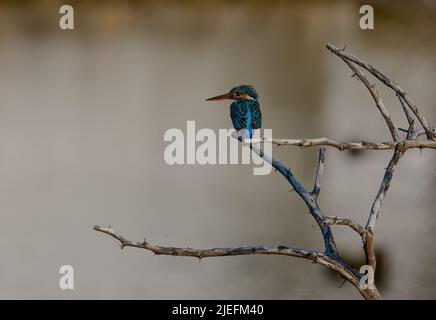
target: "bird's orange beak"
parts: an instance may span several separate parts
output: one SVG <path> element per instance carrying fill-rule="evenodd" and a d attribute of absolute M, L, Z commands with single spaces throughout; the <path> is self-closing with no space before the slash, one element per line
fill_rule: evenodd
<path fill-rule="evenodd" d="M 227 93 L 225 94 L 224 94 L 213 97 L 206 99 L 206 101 L 214 101 L 225 100 L 232 99 L 233 98 L 231 94 Z"/>

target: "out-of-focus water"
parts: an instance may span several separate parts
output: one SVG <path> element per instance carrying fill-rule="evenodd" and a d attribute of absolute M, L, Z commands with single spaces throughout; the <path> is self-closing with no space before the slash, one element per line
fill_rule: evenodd
<path fill-rule="evenodd" d="M 133 248 L 120 251 L 115 242 L 91 230 L 94 224 L 109 225 L 129 238 L 165 245 L 212 247 L 258 244 L 279 244 L 321 249 L 321 236 L 302 202 L 279 175 L 253 176 L 250 165 L 167 166 L 163 160 L 164 132 L 169 128 L 185 129 L 187 120 L 195 120 L 198 128 L 230 128 L 229 110 L 225 103 L 206 103 L 204 99 L 242 83 L 254 84 L 260 94 L 265 128 L 272 128 L 275 137 L 311 137 L 326 136 L 346 140 L 389 140 L 389 133 L 368 92 L 351 74 L 346 65 L 324 48 L 329 41 L 348 50 L 392 76 L 412 96 L 431 123 L 436 124 L 435 12 L 386 3 L 376 9 L 376 31 L 363 31 L 358 28 L 358 3 L 343 1 L 305 3 L 299 2 L 252 3 L 214 2 L 165 3 L 115 2 L 93 5 L 81 3 L 75 6 L 76 30 L 67 33 L 58 29 L 58 3 L 46 1 L 39 5 L 29 2 L 18 6 L 0 2 L 0 246 L 0 298 L 359 298 L 354 288 L 339 279 L 321 267 L 299 259 L 269 256 L 250 256 L 203 259 L 157 257 Z M 434 214 L 435 153 L 410 151 L 402 161 L 383 206 L 376 240 L 380 252 L 381 292 L 386 298 L 435 298 Z M 329 149 L 320 203 L 326 214 L 348 216 L 364 224 L 391 153 L 387 152 L 367 152 L 356 155 Z M 291 166 L 298 178 L 310 188 L 314 176 L 317 149 L 282 148 L 274 148 L 274 156 Z M 340 227 L 334 229 L 341 253 L 358 262 L 360 245 L 354 234 Z M 75 269 L 75 290 L 66 292 L 59 289 L 59 266 L 70 263 Z M 393 93 L 377 85 L 396 122 L 407 125 Z"/>

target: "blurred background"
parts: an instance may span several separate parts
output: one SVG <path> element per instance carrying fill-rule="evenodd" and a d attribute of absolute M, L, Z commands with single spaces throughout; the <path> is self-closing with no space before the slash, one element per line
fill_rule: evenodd
<path fill-rule="evenodd" d="M 303 203 L 279 175 L 253 176 L 251 165 L 166 165 L 163 159 L 165 131 L 170 128 L 186 129 L 186 120 L 195 120 L 198 128 L 231 128 L 227 103 L 208 103 L 203 100 L 245 82 L 254 85 L 259 92 L 265 128 L 272 128 L 274 137 L 305 138 L 324 136 L 345 140 L 390 140 L 389 133 L 367 90 L 354 78 L 346 65 L 324 48 L 327 41 L 342 47 L 391 76 L 410 94 L 432 125 L 436 124 L 436 1 L 364 1 L 375 9 L 375 30 L 362 31 L 358 26 L 360 1 L 37 1 L 0 1 L 0 213 L 0 298 L 119 299 L 361 299 L 356 289 L 325 268 L 301 259 L 276 256 L 249 256 L 202 259 L 164 257 L 129 247 L 121 251 L 115 241 L 91 229 L 95 224 L 108 225 L 131 240 L 148 240 L 155 244 L 204 248 L 256 244 L 285 245 L 321 249 L 322 237 Z M 436 299 L 435 205 L 436 155 L 432 150 L 411 150 L 403 158 L 381 211 L 376 239 L 379 258 L 377 284 L 384 298 Z M 325 214 L 347 216 L 364 224 L 392 152 L 376 151 L 353 153 L 328 149 L 325 178 L 319 201 Z M 290 166 L 301 181 L 311 188 L 315 172 L 317 149 L 274 148 L 274 156 Z M 364 263 L 359 239 L 345 227 L 333 227 L 341 254 L 357 266 Z M 377 85 L 387 107 L 400 127 L 407 125 L 394 93 Z M 59 27 L 59 7 L 67 3 L 75 8 L 75 31 L 62 31 Z M 71 264 L 75 271 L 75 290 L 59 289 L 60 265 Z"/>

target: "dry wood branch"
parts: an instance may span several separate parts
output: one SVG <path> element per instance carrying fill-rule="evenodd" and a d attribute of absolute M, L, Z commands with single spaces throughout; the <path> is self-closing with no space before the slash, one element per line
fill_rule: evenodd
<path fill-rule="evenodd" d="M 186 248 L 166 247 L 151 244 L 144 240 L 143 242 L 129 240 L 118 234 L 111 228 L 108 227 L 94 226 L 93 230 L 107 234 L 120 242 L 121 250 L 125 247 L 132 247 L 144 249 L 152 252 L 158 255 L 178 256 L 195 257 L 200 259 L 210 257 L 232 256 L 239 255 L 262 254 L 267 254 L 283 255 L 304 258 L 317 262 L 318 259 L 322 259 L 326 256 L 319 252 L 312 250 L 300 249 L 287 246 L 264 246 L 260 245 L 254 246 L 245 246 L 225 248 L 199 249 Z"/>
<path fill-rule="evenodd" d="M 422 113 L 417 107 L 413 100 L 409 96 L 398 84 L 390 79 L 378 70 L 369 64 L 363 62 L 352 54 L 347 53 L 342 50 L 331 44 L 327 44 L 327 48 L 333 53 L 340 57 L 341 59 L 355 63 L 368 71 L 387 86 L 396 92 L 407 104 L 414 113 L 420 122 L 427 135 L 428 139 L 436 139 L 436 135 L 430 126 L 428 122 Z"/>
<path fill-rule="evenodd" d="M 397 93 L 398 94 L 396 94 L 399 100 L 405 114 L 405 115 L 410 127 L 413 127 L 413 124 L 414 118 L 411 111 L 409 106 L 405 103 L 404 99 Z"/>
<path fill-rule="evenodd" d="M 372 206 L 367 223 L 365 228 L 367 231 L 364 238 L 364 247 L 367 263 L 373 268 L 374 272 L 376 268 L 376 259 L 374 238 L 376 225 L 380 211 L 383 200 L 388 192 L 393 175 L 396 168 L 405 150 L 401 145 L 398 145 L 389 163 L 384 175 L 382 182 Z"/>
<path fill-rule="evenodd" d="M 366 227 L 362 238 L 367 262 L 375 271 L 376 266 L 375 243 L 374 239 L 376 223 L 378 218 L 382 202 L 388 191 L 393 175 L 395 169 L 401 157 L 407 149 L 417 146 L 422 149 L 424 145 L 432 147 L 432 141 L 436 136 L 433 129 L 429 125 L 426 119 L 407 94 L 393 81 L 376 69 L 370 65 L 361 61 L 353 55 L 344 52 L 333 45 L 328 44 L 327 48 L 343 60 L 354 72 L 369 90 L 385 119 L 394 141 L 393 146 L 395 150 L 394 154 L 385 172 L 381 185 L 371 208 Z M 389 116 L 384 108 L 378 93 L 359 69 L 355 64 L 367 70 L 379 80 L 394 91 L 398 97 L 409 124 L 406 136 L 406 141 L 399 142 L 398 135 L 394 125 Z M 416 139 L 420 133 L 414 129 L 415 122 L 410 111 L 411 109 L 420 122 L 429 140 L 425 141 L 417 141 Z M 392 133 L 395 128 L 395 135 Z"/>
<path fill-rule="evenodd" d="M 290 168 L 285 167 L 282 163 L 274 159 L 269 155 L 264 153 L 260 148 L 253 144 L 249 144 L 249 146 L 253 151 L 255 153 L 265 161 L 272 165 L 292 186 L 296 193 L 302 198 L 316 222 L 321 230 L 324 239 L 326 254 L 335 256 L 339 258 L 338 252 L 331 229 L 328 224 L 325 223 L 325 218 L 316 202 L 316 200 L 304 187 L 296 178 L 293 174 Z M 241 140 L 240 137 L 234 135 L 233 137 Z"/>
<path fill-rule="evenodd" d="M 364 74 L 354 65 L 348 60 L 341 55 L 338 55 L 350 68 L 354 73 L 368 89 L 375 103 L 383 117 L 384 118 L 390 132 L 394 141 L 396 142 L 400 140 L 397 130 L 390 115 L 388 111 L 385 107 L 383 102 L 378 92 L 375 88 L 375 85 L 370 83 Z"/>
<path fill-rule="evenodd" d="M 323 174 L 324 174 L 325 164 L 325 156 L 326 150 L 322 147 L 319 151 L 319 155 L 317 171 L 314 186 L 312 191 L 311 194 L 316 201 L 318 197 L 320 192 Z"/>
<path fill-rule="evenodd" d="M 96 231 L 106 234 L 120 242 L 121 250 L 125 247 L 134 247 L 150 251 L 157 255 L 177 256 L 194 257 L 199 259 L 211 257 L 236 256 L 243 255 L 280 255 L 289 256 L 307 259 L 337 272 L 345 279 L 353 284 L 360 292 L 362 290 L 359 285 L 359 280 L 352 271 L 348 269 L 339 261 L 326 254 L 312 250 L 296 248 L 287 246 L 265 246 L 261 245 L 253 246 L 246 246 L 222 248 L 201 249 L 170 247 L 165 247 L 151 244 L 146 241 L 131 241 L 118 234 L 111 227 L 102 227 L 97 225 L 92 228 Z M 371 294 L 380 297 L 376 288 Z M 362 295 L 366 294 L 364 289 Z"/>
<path fill-rule="evenodd" d="M 347 226 L 354 230 L 356 232 L 361 236 L 365 235 L 366 230 L 364 227 L 352 221 L 351 219 L 338 217 L 336 216 L 326 216 L 326 223 L 330 225 L 342 225 Z"/>
<path fill-rule="evenodd" d="M 382 182 L 372 206 L 366 227 L 366 228 L 370 233 L 374 232 L 376 226 L 376 222 L 379 214 L 382 202 L 389 188 L 394 172 L 401 157 L 404 154 L 405 150 L 401 145 L 398 145 L 386 169 Z"/>
<path fill-rule="evenodd" d="M 304 148 L 319 146 L 327 146 L 335 148 L 341 151 L 348 150 L 386 150 L 395 149 L 398 144 L 403 144 L 405 149 L 411 149 L 415 148 L 420 149 L 436 149 L 436 141 L 428 140 L 417 140 L 413 139 L 397 142 L 392 141 L 380 142 L 369 142 L 365 141 L 355 142 L 344 142 L 324 137 L 319 138 L 312 138 L 304 139 L 306 138 L 296 139 L 274 138 L 261 138 L 244 140 L 244 144 L 249 144 L 270 143 L 278 145 L 296 146 Z M 417 136 L 421 135 L 424 132 L 417 132 Z"/>
<path fill-rule="evenodd" d="M 412 119 L 409 126 L 406 136 L 407 141 L 408 140 L 411 139 L 415 139 L 417 131 L 416 133 L 415 128 L 415 119 Z"/>

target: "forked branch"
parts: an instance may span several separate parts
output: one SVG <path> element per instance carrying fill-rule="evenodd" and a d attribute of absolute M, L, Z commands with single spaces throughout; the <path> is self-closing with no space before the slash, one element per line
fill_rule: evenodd
<path fill-rule="evenodd" d="M 370 72 L 374 76 L 384 84 L 388 87 L 395 91 L 396 94 L 399 95 L 413 112 L 421 124 L 426 133 L 428 140 L 436 140 L 436 135 L 434 131 L 429 124 L 427 120 L 411 98 L 409 96 L 396 82 L 390 79 L 381 72 L 369 64 L 363 62 L 359 59 L 351 54 L 345 52 L 345 51 L 338 48 L 332 44 L 327 44 L 327 48 L 342 59 L 356 64 Z"/>
<path fill-rule="evenodd" d="M 320 229 L 324 242 L 324 252 L 285 246 L 248 246 L 225 248 L 199 249 L 170 247 L 164 247 L 151 244 L 146 241 L 139 242 L 129 240 L 116 233 L 113 229 L 95 226 L 94 230 L 107 234 L 120 242 L 121 248 L 132 247 L 148 250 L 158 255 L 185 256 L 199 258 L 256 254 L 270 254 L 291 256 L 307 259 L 336 271 L 342 277 L 355 286 L 365 299 L 380 299 L 381 297 L 375 285 L 367 287 L 361 285 L 362 276 L 341 258 L 333 236 L 331 225 L 342 225 L 347 226 L 357 233 L 362 242 L 367 263 L 375 272 L 376 266 L 375 241 L 375 232 L 377 220 L 380 215 L 382 203 L 389 189 L 396 168 L 401 158 L 407 150 L 415 148 L 422 149 L 436 149 L 436 133 L 413 101 L 398 85 L 375 68 L 352 55 L 328 43 L 327 48 L 341 59 L 348 65 L 369 91 L 389 130 L 393 141 L 379 142 L 343 142 L 323 137 L 314 139 L 268 139 L 264 138 L 245 140 L 238 136 L 234 136 L 255 153 L 279 172 L 293 188 L 299 197 L 303 200 Z M 321 189 L 322 178 L 325 167 L 325 148 L 320 149 L 315 179 L 312 191 L 308 192 L 295 176 L 291 169 L 264 152 L 260 147 L 262 143 L 271 143 L 279 145 L 299 146 L 303 148 L 315 146 L 328 146 L 341 150 L 394 150 L 394 153 L 386 169 L 380 186 L 371 207 L 365 227 L 347 218 L 335 216 L 325 216 L 318 204 L 317 199 Z M 395 91 L 409 124 L 409 129 L 401 129 L 396 127 L 378 92 L 362 72 L 359 67 L 367 70 L 385 85 Z M 422 127 L 422 131 L 415 129 L 418 120 Z M 405 136 L 400 138 L 399 131 L 405 132 Z M 422 136 L 426 136 L 426 140 L 418 139 Z"/>

